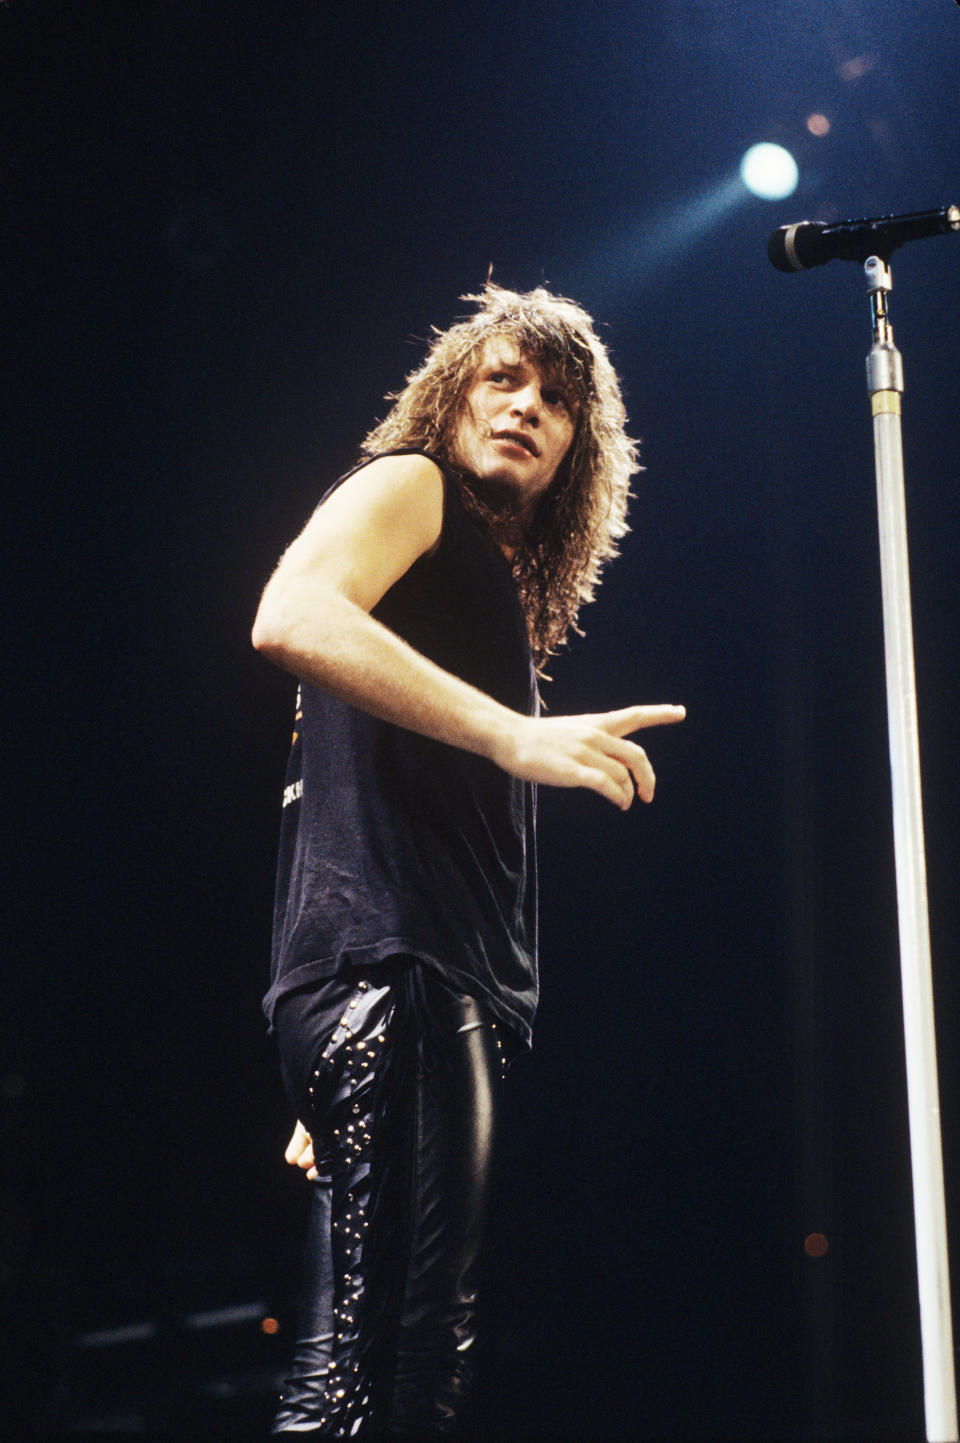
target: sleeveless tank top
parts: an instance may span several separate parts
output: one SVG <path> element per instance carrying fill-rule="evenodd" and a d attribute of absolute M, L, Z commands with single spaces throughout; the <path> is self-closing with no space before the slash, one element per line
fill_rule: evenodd
<path fill-rule="evenodd" d="M 479 998 L 529 1046 L 538 993 L 536 934 L 535 788 L 510 776 L 486 759 L 382 721 L 305 684 L 300 689 L 283 796 L 270 987 L 263 1006 L 271 1025 L 278 1000 L 291 991 L 312 987 L 349 969 L 405 955 L 435 969 L 450 987 Z M 420 558 L 384 596 L 372 614 L 421 653 L 515 711 L 536 715 L 538 693 L 526 626 L 509 563 L 486 529 L 463 508 L 456 473 L 434 456 L 444 475 L 444 514 L 440 539 L 434 554 Z M 359 466 L 335 483 L 347 485 Z"/>

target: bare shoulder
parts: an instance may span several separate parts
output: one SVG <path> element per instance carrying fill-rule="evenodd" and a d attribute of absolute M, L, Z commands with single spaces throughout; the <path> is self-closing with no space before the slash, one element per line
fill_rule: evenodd
<path fill-rule="evenodd" d="M 333 493 L 330 499 L 347 490 L 382 496 L 387 504 L 391 498 L 402 497 L 406 502 L 421 496 L 426 502 L 443 501 L 444 474 L 438 463 L 423 453 L 376 456 L 347 478 L 346 482 Z"/>
<path fill-rule="evenodd" d="M 419 554 L 432 549 L 438 542 L 443 522 L 444 476 L 440 466 L 426 455 L 418 454 L 378 456 L 350 476 L 327 499 L 317 513 L 318 518 L 324 515 L 342 525 L 369 533 L 387 531 L 403 535 Z"/>
<path fill-rule="evenodd" d="M 374 457 L 359 468 L 350 479 L 355 480 L 373 477 L 392 480 L 399 483 L 431 480 L 441 485 L 443 481 L 443 472 L 438 462 L 422 452 L 416 452 L 387 454 Z"/>
<path fill-rule="evenodd" d="M 444 477 L 439 466 L 424 455 L 382 456 L 361 467 L 326 497 L 282 559 L 264 597 L 307 586 L 326 585 L 367 610 L 421 557 L 434 552 L 442 534 L 444 507 Z"/>

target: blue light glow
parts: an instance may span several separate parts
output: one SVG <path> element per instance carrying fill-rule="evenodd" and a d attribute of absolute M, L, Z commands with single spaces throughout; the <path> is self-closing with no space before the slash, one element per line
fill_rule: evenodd
<path fill-rule="evenodd" d="M 740 166 L 740 175 L 744 184 L 753 195 L 766 200 L 781 200 L 791 195 L 796 189 L 799 179 L 798 167 L 792 155 L 781 146 L 771 143 L 761 143 L 753 146 L 744 154 Z"/>

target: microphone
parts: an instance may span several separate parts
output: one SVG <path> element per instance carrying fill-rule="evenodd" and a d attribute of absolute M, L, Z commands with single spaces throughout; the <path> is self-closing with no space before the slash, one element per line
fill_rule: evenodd
<path fill-rule="evenodd" d="M 907 241 L 960 230 L 960 207 L 952 205 L 937 210 L 826 224 L 805 221 L 781 227 L 770 235 L 767 249 L 768 257 L 775 268 L 784 272 L 809 269 L 837 258 L 863 263 L 871 254 L 887 261 L 894 250 Z"/>

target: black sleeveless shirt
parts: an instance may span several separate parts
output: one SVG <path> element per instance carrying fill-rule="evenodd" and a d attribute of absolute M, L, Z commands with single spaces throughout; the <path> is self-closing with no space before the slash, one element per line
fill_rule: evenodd
<path fill-rule="evenodd" d="M 437 971 L 451 987 L 479 998 L 528 1045 L 537 1001 L 535 788 L 508 775 L 488 760 L 382 721 L 305 684 L 300 691 L 284 792 L 274 922 L 271 985 L 263 1004 L 271 1025 L 279 998 L 351 969 L 399 956 L 415 958 Z M 444 513 L 440 540 L 433 555 L 421 557 L 379 602 L 372 614 L 422 654 L 512 709 L 532 716 L 537 711 L 537 688 L 527 631 L 509 563 L 488 533 L 463 507 L 456 474 L 432 455 L 444 474 Z M 348 484 L 354 470 L 335 485 Z"/>

